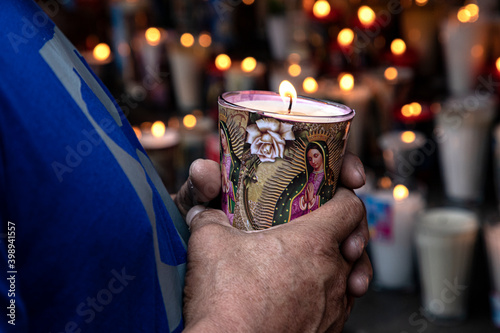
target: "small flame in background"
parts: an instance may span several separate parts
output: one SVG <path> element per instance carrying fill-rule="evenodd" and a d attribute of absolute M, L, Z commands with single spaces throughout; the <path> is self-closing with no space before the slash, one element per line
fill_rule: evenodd
<path fill-rule="evenodd" d="M 256 67 L 257 66 L 257 62 L 255 58 L 251 57 L 248 57 L 244 59 L 241 64 L 241 68 L 243 71 L 248 73 L 253 71 Z"/>
<path fill-rule="evenodd" d="M 216 57 L 215 62 L 216 68 L 222 71 L 224 71 L 230 68 L 231 66 L 231 60 L 229 56 L 225 54 L 220 54 Z"/>
<path fill-rule="evenodd" d="M 166 130 L 165 125 L 162 121 L 156 121 L 152 124 L 151 129 L 151 134 L 155 137 L 162 137 L 165 133 Z"/>
<path fill-rule="evenodd" d="M 406 131 L 401 134 L 401 140 L 406 143 L 411 143 L 415 141 L 416 137 L 415 133 L 411 131 Z"/>
<path fill-rule="evenodd" d="M 365 26 L 369 26 L 373 24 L 375 22 L 376 16 L 375 12 L 368 6 L 361 6 L 358 10 L 358 18 L 363 25 Z"/>
<path fill-rule="evenodd" d="M 354 87 L 354 78 L 352 74 L 348 73 L 342 73 L 344 74 L 340 74 L 338 78 L 340 89 L 343 91 L 351 91 Z"/>
<path fill-rule="evenodd" d="M 403 185 L 400 184 L 395 186 L 393 192 L 393 196 L 396 201 L 401 201 L 405 199 L 409 196 L 409 192 L 407 187 Z"/>
<path fill-rule="evenodd" d="M 103 61 L 107 60 L 110 56 L 111 52 L 110 47 L 105 43 L 98 43 L 93 50 L 93 55 L 95 59 L 99 61 Z"/>
<path fill-rule="evenodd" d="M 155 46 L 159 44 L 161 39 L 161 34 L 160 30 L 154 27 L 150 27 L 152 28 L 148 28 L 145 33 L 145 37 L 148 44 L 152 46 Z"/>

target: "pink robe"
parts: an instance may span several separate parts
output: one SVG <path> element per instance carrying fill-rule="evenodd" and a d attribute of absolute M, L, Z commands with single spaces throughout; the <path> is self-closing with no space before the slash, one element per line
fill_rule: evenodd
<path fill-rule="evenodd" d="M 324 175 L 324 171 L 314 172 L 310 174 L 308 181 L 305 186 L 301 193 L 294 199 L 292 204 L 291 211 L 290 221 L 301 216 L 306 214 L 318 208 L 319 198 L 318 191 L 322 182 Z M 305 195 L 309 183 L 312 183 L 314 187 L 314 194 L 313 202 L 305 202 Z"/>

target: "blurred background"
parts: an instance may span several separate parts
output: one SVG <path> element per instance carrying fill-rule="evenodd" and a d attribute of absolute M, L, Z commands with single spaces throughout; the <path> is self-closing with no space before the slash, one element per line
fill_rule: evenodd
<path fill-rule="evenodd" d="M 367 172 L 367 184 L 356 193 L 365 201 L 372 239 L 369 251 L 376 273 L 369 294 L 358 301 L 345 328 L 347 332 L 494 332 L 500 325 L 500 227 L 498 215 L 500 180 L 500 128 L 498 124 L 498 98 L 500 91 L 500 13 L 498 0 L 463 1 L 409 0 L 370 1 L 352 0 L 107 0 L 38 0 L 39 4 L 73 43 L 108 88 L 132 125 L 169 191 L 175 193 L 186 178 L 189 164 L 197 158 L 209 158 L 219 161 L 219 150 L 217 98 L 222 92 L 240 90 L 277 90 L 281 81 L 289 80 L 301 95 L 343 103 L 356 110 L 347 147 L 361 158 Z M 428 240 L 423 222 L 429 214 L 443 208 L 430 234 L 441 238 Z M 432 263 L 424 254 L 442 261 Z M 456 227 L 442 228 L 442 221 Z M 438 277 L 427 277 L 443 270 Z"/>

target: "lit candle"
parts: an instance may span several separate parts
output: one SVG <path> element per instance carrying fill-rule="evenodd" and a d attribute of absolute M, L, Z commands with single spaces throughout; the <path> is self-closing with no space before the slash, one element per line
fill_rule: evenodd
<path fill-rule="evenodd" d="M 226 91 L 253 90 L 258 89 L 259 86 L 263 84 L 265 70 L 266 66 L 252 57 L 247 57 L 240 62 L 236 62 L 224 72 L 225 82 L 225 87 Z"/>
<path fill-rule="evenodd" d="M 162 121 L 156 121 L 150 126 L 147 124 L 143 124 L 140 131 L 138 128 L 133 128 L 144 149 L 148 150 L 152 150 L 165 149 L 176 145 L 179 143 L 180 139 L 178 131 L 169 128 L 167 129 Z"/>
<path fill-rule="evenodd" d="M 81 54 L 98 77 L 102 74 L 102 68 L 111 62 L 113 58 L 110 47 L 105 43 L 98 43 L 91 52 L 87 51 L 83 51 Z"/>
<path fill-rule="evenodd" d="M 219 98 L 219 126 L 221 142 L 221 172 L 223 184 L 223 208 L 233 226 L 246 230 L 257 230 L 288 222 L 314 210 L 332 197 L 339 177 L 340 168 L 354 111 L 348 107 L 340 104 L 299 96 L 290 82 L 284 80 L 279 88 L 279 93 L 264 91 L 240 91 L 223 93 Z"/>
<path fill-rule="evenodd" d="M 425 201 L 421 193 L 415 191 L 411 192 L 403 185 L 399 184 L 394 187 L 392 191 L 386 189 L 382 190 L 368 191 L 359 195 L 365 204 L 371 237 L 370 245 L 371 257 L 374 268 L 374 282 L 378 287 L 392 289 L 408 289 L 414 287 L 413 270 L 413 242 L 412 237 L 417 215 L 425 206 Z"/>
<path fill-rule="evenodd" d="M 338 83 L 331 81 L 325 81 L 321 82 L 318 94 L 326 99 L 336 101 L 343 104 L 348 105 L 356 111 L 357 116 L 351 127 L 351 132 L 348 145 L 348 149 L 354 153 L 360 156 L 363 139 L 363 134 L 366 125 L 365 122 L 366 114 L 369 108 L 369 103 L 372 96 L 370 89 L 365 85 L 361 83 L 356 84 L 353 75 L 349 73 L 341 73 L 337 79 Z"/>

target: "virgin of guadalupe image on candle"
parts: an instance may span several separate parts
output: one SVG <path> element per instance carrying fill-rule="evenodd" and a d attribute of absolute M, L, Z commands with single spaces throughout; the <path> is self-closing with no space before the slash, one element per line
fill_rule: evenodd
<path fill-rule="evenodd" d="M 225 212 L 229 219 L 231 224 L 233 223 L 235 204 L 236 200 L 237 187 L 240 170 L 240 161 L 233 149 L 228 128 L 225 122 L 220 121 L 220 141 L 221 145 L 220 154 L 222 182 L 222 210 Z"/>
<path fill-rule="evenodd" d="M 309 132 L 305 137 L 296 139 L 290 153 L 285 162 L 278 169 L 274 177 L 270 178 L 264 186 L 265 190 L 259 200 L 257 217 L 254 223 L 256 229 L 269 227 L 289 222 L 316 209 L 332 198 L 336 186 L 338 174 L 332 170 L 339 170 L 345 148 L 345 139 L 342 132 L 338 132 L 338 135 L 328 136 L 324 130 Z"/>

